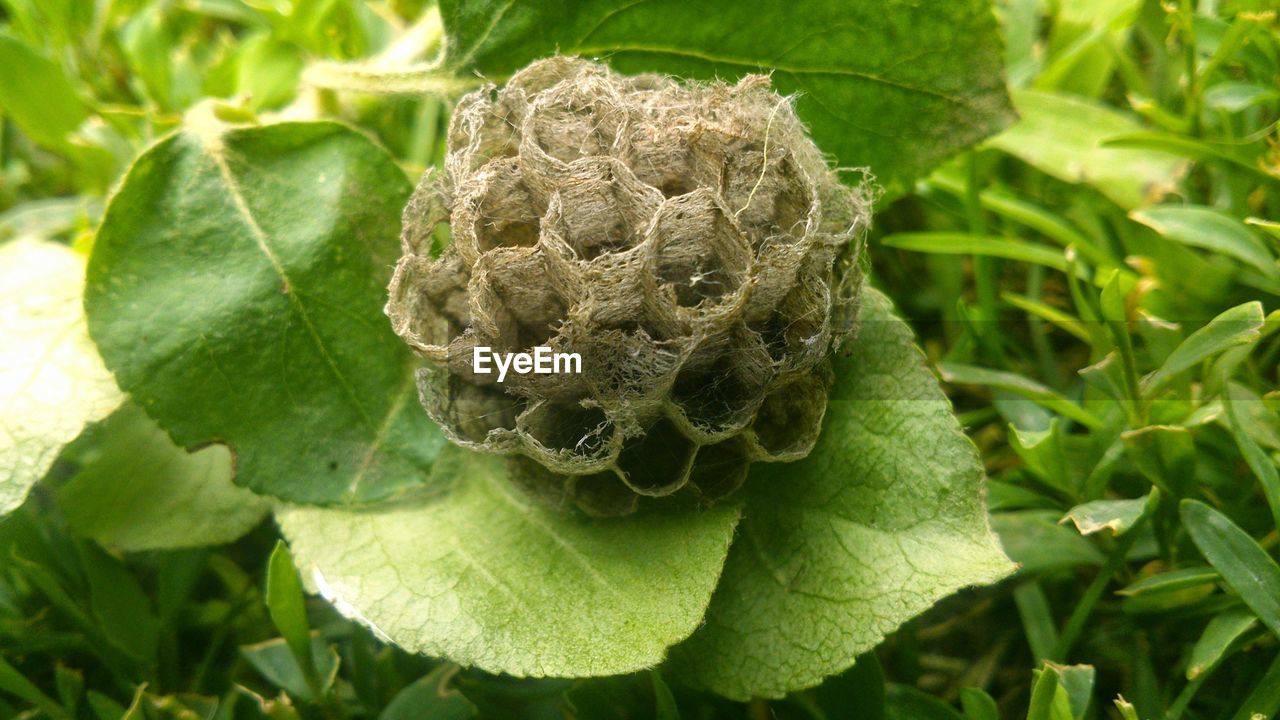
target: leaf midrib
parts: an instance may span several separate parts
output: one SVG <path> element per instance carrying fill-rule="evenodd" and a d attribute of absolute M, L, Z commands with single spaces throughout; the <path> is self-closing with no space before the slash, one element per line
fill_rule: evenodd
<path fill-rule="evenodd" d="M 258 248 L 287 288 L 296 288 L 283 263 L 267 241 L 266 234 L 256 220 L 227 161 L 225 146 L 219 137 L 208 137 L 203 135 L 197 137 L 203 149 L 212 160 L 232 202 Z M 338 367 L 314 324 L 306 307 L 297 296 L 297 292 L 288 292 L 289 303 L 294 307 L 307 330 L 309 336 L 323 360 L 366 427 L 377 439 L 378 429 L 345 375 Z M 371 454 L 377 449 L 375 444 L 370 449 Z"/>

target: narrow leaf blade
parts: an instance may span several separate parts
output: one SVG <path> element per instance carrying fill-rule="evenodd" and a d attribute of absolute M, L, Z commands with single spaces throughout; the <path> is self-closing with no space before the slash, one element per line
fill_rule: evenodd
<path fill-rule="evenodd" d="M 1185 499 L 1180 505 L 1182 519 L 1192 539 L 1200 550 L 1245 603 L 1272 632 L 1280 637 L 1280 566 L 1246 533 L 1222 513 L 1199 501 Z"/>

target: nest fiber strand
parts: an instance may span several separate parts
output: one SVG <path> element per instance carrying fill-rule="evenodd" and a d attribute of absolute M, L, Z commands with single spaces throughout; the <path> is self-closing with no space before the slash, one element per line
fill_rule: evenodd
<path fill-rule="evenodd" d="M 500 88 L 486 87 L 463 98 L 452 119 L 444 171 L 426 173 L 404 213 L 403 257 L 396 268 L 387 309 L 397 333 L 429 362 L 419 374 L 420 394 L 431 417 L 460 445 L 508 456 L 512 477 L 537 497 L 599 515 L 626 514 L 645 496 L 683 495 L 711 502 L 736 490 L 752 461 L 792 461 L 808 454 L 819 432 L 831 378 L 829 354 L 854 332 L 860 283 L 856 257 L 870 217 L 868 192 L 841 184 L 799 123 L 788 100 L 771 91 L 767 77 L 749 76 L 736 84 L 682 84 L 659 76 L 624 77 L 583 59 L 557 57 L 533 63 Z M 510 354 L 541 346 L 581 356 L 581 374 L 481 374 L 471 366 L 477 345 Z M 443 252 L 434 251 L 445 223 L 453 237 Z"/>

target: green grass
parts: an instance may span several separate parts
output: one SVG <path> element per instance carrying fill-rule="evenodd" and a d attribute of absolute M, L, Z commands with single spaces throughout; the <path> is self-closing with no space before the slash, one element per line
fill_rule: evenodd
<path fill-rule="evenodd" d="M 657 672 L 590 681 L 504 679 L 399 651 L 300 590 L 274 527 L 267 522 L 231 545 L 179 552 L 110 553 L 71 533 L 57 508 L 55 486 L 76 472 L 66 457 L 22 509 L 0 522 L 0 717 L 466 717 L 474 706 L 488 717 L 1083 718 L 1247 720 L 1280 712 L 1280 374 L 1280 134 L 1280 29 L 1266 2 L 1046 2 L 1007 0 L 996 4 L 1006 37 L 1008 78 L 1022 121 L 995 139 L 962 154 L 879 208 L 869 248 L 870 276 L 911 322 L 986 464 L 993 524 L 1022 570 L 998 586 L 966 591 L 906 625 L 844 675 L 782 701 L 735 704 L 689 691 Z M 232 97 L 216 110 L 227 116 L 280 110 L 345 120 L 376 136 L 414 176 L 441 158 L 448 99 L 299 88 L 302 69 L 320 59 L 347 61 L 377 51 L 423 10 L 422 3 L 302 3 L 317 12 L 276 13 L 273 3 L 208 0 L 98 3 L 2 1 L 0 9 L 0 66 L 31 80 L 0 98 L 0 242 L 27 235 L 88 245 L 107 193 L 142 147 L 180 124 L 183 113 L 205 96 Z M 325 640 L 308 655 L 310 630 Z"/>

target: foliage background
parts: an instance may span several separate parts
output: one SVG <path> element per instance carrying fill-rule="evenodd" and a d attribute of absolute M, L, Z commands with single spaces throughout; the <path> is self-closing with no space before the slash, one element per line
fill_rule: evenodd
<path fill-rule="evenodd" d="M 1006 80 L 1020 120 L 981 145 L 934 166 L 1014 118 L 1006 110 L 950 117 L 921 129 L 941 149 L 909 165 L 874 158 L 886 187 L 870 249 L 872 277 L 909 319 L 984 455 L 995 527 L 1022 570 L 999 586 L 964 592 L 903 627 L 847 674 L 783 701 L 736 704 L 686 691 L 656 672 L 596 681 L 520 681 L 469 671 L 387 647 L 319 601 L 292 608 L 275 527 L 264 521 L 232 545 L 185 551 L 113 553 L 71 531 L 59 504 L 78 477 L 74 444 L 23 508 L 0 523 L 0 717 L 341 717 L 557 717 L 1232 718 L 1271 717 L 1280 709 L 1280 569 L 1275 562 L 1280 513 L 1277 316 L 1264 316 L 1280 292 L 1279 41 L 1274 7 L 1263 1 L 998 1 Z M 362 128 L 391 151 L 411 177 L 441 160 L 450 97 L 473 84 L 470 77 L 419 63 L 440 43 L 439 17 L 419 2 L 216 0 L 98 2 L 5 0 L 0 21 L 0 242 L 29 236 L 88 246 L 107 195 L 137 154 L 199 106 L 224 118 L 334 118 Z M 832 33 L 842 53 L 875 52 L 868 38 L 891 37 L 905 67 L 926 68 L 929 49 L 976 41 L 962 26 L 938 36 L 876 19 L 872 2 L 850 8 L 879 33 Z M 466 64 L 502 73 L 502 52 L 549 53 L 546 37 L 518 26 L 477 43 Z M 320 633 L 312 673 L 299 668 L 282 639 L 301 615 Z M 659 64 L 606 37 L 583 49 L 627 68 Z M 844 159 L 858 150 L 833 122 L 813 121 L 821 145 Z M 729 25 L 665 18 L 695 45 Z M 1001 67 L 975 52 L 987 88 L 1001 83 Z M 644 46 L 653 21 L 620 32 Z M 909 108 L 885 122 L 912 123 Z M 445 2 L 444 16 L 466 9 Z"/>

